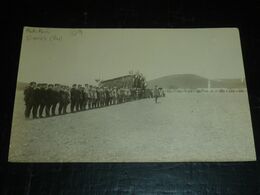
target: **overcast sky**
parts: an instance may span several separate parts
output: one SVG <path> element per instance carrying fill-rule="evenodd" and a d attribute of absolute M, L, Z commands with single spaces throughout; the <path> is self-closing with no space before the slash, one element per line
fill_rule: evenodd
<path fill-rule="evenodd" d="M 128 74 L 130 70 L 139 70 L 149 80 L 168 75 L 175 74 L 194 74 L 211 79 L 226 78 L 239 78 L 244 77 L 244 71 L 238 30 L 234 28 L 204 29 L 95 29 L 55 29 L 37 28 L 25 27 L 23 37 L 19 68 L 18 81 L 30 81 L 67 84 L 78 83 L 84 84 L 85 83 L 94 84 L 97 77 L 104 80 Z"/>

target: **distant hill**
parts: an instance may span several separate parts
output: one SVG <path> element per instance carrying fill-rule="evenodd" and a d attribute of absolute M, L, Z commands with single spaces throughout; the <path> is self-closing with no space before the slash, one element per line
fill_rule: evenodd
<path fill-rule="evenodd" d="M 246 88 L 246 82 L 242 82 L 241 79 L 220 79 L 212 81 L 211 86 L 213 88 Z"/>
<path fill-rule="evenodd" d="M 207 88 L 208 86 L 208 79 L 197 75 L 189 74 L 177 74 L 175 75 L 171 75 L 162 77 L 152 80 L 148 81 L 147 84 L 149 88 L 153 88 L 156 85 L 163 88 L 170 89 L 175 89 L 179 88 L 188 89 Z M 242 88 L 246 87 L 246 86 L 245 82 L 241 82 L 241 79 L 220 79 L 216 80 L 210 80 L 211 86 L 211 88 Z"/>

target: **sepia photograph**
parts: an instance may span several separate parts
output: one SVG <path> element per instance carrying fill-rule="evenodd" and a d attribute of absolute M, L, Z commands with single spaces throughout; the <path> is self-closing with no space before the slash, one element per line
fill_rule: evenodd
<path fill-rule="evenodd" d="M 14 106 L 9 153 L 9 162 L 211 162 L 252 161 L 256 160 L 254 141 L 239 32 L 236 28 L 161 29 L 84 29 L 24 27 L 22 40 Z"/>

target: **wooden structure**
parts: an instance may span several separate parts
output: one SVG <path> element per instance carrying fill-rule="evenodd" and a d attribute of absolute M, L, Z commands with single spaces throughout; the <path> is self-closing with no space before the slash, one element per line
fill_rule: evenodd
<path fill-rule="evenodd" d="M 142 77 L 135 75 L 126 75 L 124 76 L 123 76 L 107 80 L 101 81 L 99 84 L 100 87 L 106 87 L 111 88 L 115 87 L 120 88 L 130 88 L 128 89 L 135 88 L 139 88 L 144 89 L 145 87 L 144 82 L 145 84 L 145 79 Z"/>

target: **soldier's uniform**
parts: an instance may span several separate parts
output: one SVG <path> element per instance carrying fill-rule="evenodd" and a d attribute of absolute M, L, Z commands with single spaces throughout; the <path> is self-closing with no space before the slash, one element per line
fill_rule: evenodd
<path fill-rule="evenodd" d="M 89 93 L 88 84 L 85 84 L 85 89 L 84 87 L 83 91 L 84 102 L 83 105 L 85 111 L 87 107 Z"/>
<path fill-rule="evenodd" d="M 112 105 L 113 103 L 113 91 L 110 87 L 109 92 L 109 105 Z"/>
<path fill-rule="evenodd" d="M 30 115 L 32 110 L 35 103 L 34 90 L 36 84 L 35 82 L 31 82 L 28 87 L 25 88 L 24 93 L 25 109 L 25 113 L 24 111 L 25 117 L 26 118 L 30 118 Z"/>
<path fill-rule="evenodd" d="M 93 93 L 92 88 L 92 87 L 90 84 L 88 91 L 88 109 L 92 109 Z"/>
<path fill-rule="evenodd" d="M 76 90 L 77 92 L 76 85 L 77 84 L 73 84 L 73 85 L 70 91 L 71 104 L 70 111 L 73 112 L 74 112 L 75 107 L 76 109 L 76 103 L 77 99 L 76 95 L 77 97 L 77 93 Z"/>
<path fill-rule="evenodd" d="M 57 105 L 60 101 L 60 95 L 59 90 L 60 92 L 60 86 L 59 84 L 55 84 L 53 91 L 53 100 L 51 108 L 52 117 L 53 116 L 57 115 L 56 114 L 56 107 Z"/>
<path fill-rule="evenodd" d="M 66 97 L 65 86 L 61 86 L 61 88 L 59 92 L 59 98 L 60 96 L 59 101 L 59 107 L 58 109 L 59 115 L 64 114 L 65 114 Z"/>
<path fill-rule="evenodd" d="M 98 95 L 99 95 L 97 89 L 95 88 L 93 88 L 92 93 L 93 94 L 92 101 L 92 108 L 96 108 L 97 107 Z"/>
<path fill-rule="evenodd" d="M 42 84 L 37 84 L 36 88 L 34 90 L 34 99 L 33 112 L 32 110 L 33 114 L 33 118 L 35 118 L 33 119 L 38 118 L 38 109 L 40 105 L 41 101 L 41 93 L 40 88 Z"/>
<path fill-rule="evenodd" d="M 65 101 L 64 110 L 64 114 L 67 114 L 67 106 L 69 105 L 70 101 L 70 95 L 69 88 L 67 85 L 65 88 Z"/>
<path fill-rule="evenodd" d="M 117 95 L 117 90 L 115 86 L 113 90 L 112 91 L 113 104 L 115 104 L 113 105 L 117 104 L 117 97 L 118 93 Z"/>
<path fill-rule="evenodd" d="M 41 85 L 39 89 L 39 117 L 41 118 L 43 117 L 42 113 L 43 114 L 44 107 L 46 111 L 47 101 L 47 84 L 45 83 Z"/>
<path fill-rule="evenodd" d="M 109 89 L 106 88 L 105 91 L 105 105 L 108 106 L 109 106 L 110 102 L 110 94 Z"/>
<path fill-rule="evenodd" d="M 80 100 L 80 105 L 79 106 L 81 111 L 85 110 L 84 103 L 85 105 L 85 98 L 84 91 L 84 87 L 80 87 L 79 91 L 80 89 L 80 98 L 79 102 Z"/>
<path fill-rule="evenodd" d="M 78 88 L 76 88 L 76 111 L 80 111 L 80 107 L 82 99 L 81 87 L 83 86 L 79 85 L 78 84 Z"/>
<path fill-rule="evenodd" d="M 124 90 L 125 89 L 121 88 L 119 90 L 119 103 L 124 103 Z"/>
<path fill-rule="evenodd" d="M 46 90 L 46 107 L 45 109 L 46 113 L 46 117 L 49 117 L 50 115 L 51 105 L 52 107 L 54 100 L 55 102 L 54 97 L 55 99 L 54 94 L 55 96 L 53 89 L 53 84 L 49 84 L 47 89 Z"/>
<path fill-rule="evenodd" d="M 103 88 L 101 88 L 98 90 L 99 94 L 99 99 L 98 103 L 99 101 L 99 106 L 102 107 L 104 106 L 105 102 L 105 94 Z"/>

